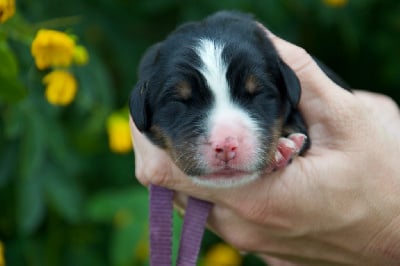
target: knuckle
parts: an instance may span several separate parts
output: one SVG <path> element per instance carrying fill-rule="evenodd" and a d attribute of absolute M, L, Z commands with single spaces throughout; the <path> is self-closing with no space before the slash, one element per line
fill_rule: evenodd
<path fill-rule="evenodd" d="M 163 162 L 160 162 L 155 160 L 151 160 L 146 163 L 145 170 L 145 176 L 150 182 L 150 183 L 161 186 L 165 186 L 168 182 L 169 176 L 169 168 L 167 164 Z"/>
<path fill-rule="evenodd" d="M 147 186 L 149 185 L 149 181 L 145 176 L 144 172 L 141 167 L 135 167 L 135 176 L 136 178 L 142 185 Z"/>
<path fill-rule="evenodd" d="M 311 57 L 309 53 L 302 47 L 298 47 L 298 52 L 299 56 L 304 57 L 310 58 L 311 60 Z"/>
<path fill-rule="evenodd" d="M 347 136 L 351 132 L 353 132 L 365 127 L 362 121 L 364 121 L 367 114 L 363 105 L 351 98 L 343 99 L 341 101 L 336 101 L 331 103 L 327 103 L 327 118 L 331 120 L 332 132 L 341 132 Z"/>
<path fill-rule="evenodd" d="M 388 96 L 384 95 L 379 95 L 379 98 L 382 104 L 383 105 L 387 106 L 387 107 L 392 109 L 398 111 L 399 108 L 397 104 L 393 99 Z"/>
<path fill-rule="evenodd" d="M 164 186 L 168 185 L 170 177 L 170 168 L 167 162 L 163 160 L 159 159 L 155 159 L 153 160 L 147 160 L 143 161 L 139 164 L 135 164 L 135 173 L 136 177 L 140 183 L 146 186 L 150 184 L 150 183 L 155 185 Z"/>
<path fill-rule="evenodd" d="M 158 171 L 150 179 L 152 184 L 160 186 L 165 187 L 169 186 L 169 176 L 166 172 L 162 171 Z"/>
<path fill-rule="evenodd" d="M 250 252 L 255 251 L 259 248 L 260 244 L 257 234 L 249 234 L 237 233 L 235 234 L 231 234 L 225 238 L 226 242 L 237 249 L 238 250 L 246 252 Z"/>
<path fill-rule="evenodd" d="M 236 212 L 238 216 L 242 217 L 248 221 L 252 223 L 259 224 L 263 224 L 269 216 L 270 215 L 271 208 L 265 205 L 251 204 L 241 204 L 240 206 L 236 207 Z M 267 211 L 268 208 L 270 211 Z"/>

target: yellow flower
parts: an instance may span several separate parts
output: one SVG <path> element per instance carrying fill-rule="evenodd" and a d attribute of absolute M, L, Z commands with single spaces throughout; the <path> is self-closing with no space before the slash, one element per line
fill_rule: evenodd
<path fill-rule="evenodd" d="M 241 260 L 242 260 L 240 255 L 237 251 L 227 244 L 220 243 L 215 245 L 207 252 L 203 264 L 203 266 L 240 266 L 241 264 Z"/>
<path fill-rule="evenodd" d="M 78 65 L 84 65 L 88 62 L 89 58 L 88 52 L 87 51 L 85 47 L 80 45 L 77 45 L 74 50 L 73 57 L 74 62 Z"/>
<path fill-rule="evenodd" d="M 77 90 L 77 83 L 73 75 L 67 71 L 61 70 L 54 70 L 45 76 L 42 81 L 46 86 L 45 96 L 50 103 L 54 105 L 59 105 L 63 106 L 67 105 L 71 103 L 75 97 Z"/>
<path fill-rule="evenodd" d="M 345 6 L 348 2 L 348 0 L 323 0 L 324 4 L 331 7 L 341 7 Z"/>
<path fill-rule="evenodd" d="M 0 240 L 0 266 L 5 266 L 6 264 L 5 265 L 4 251 L 4 247 L 2 242 Z"/>
<path fill-rule="evenodd" d="M 37 67 L 42 70 L 47 68 L 51 66 L 56 67 L 67 67 L 71 65 L 73 59 L 73 55 L 75 47 L 75 41 L 71 37 L 64 33 L 59 31 L 42 29 L 38 31 L 32 43 L 31 52 L 34 58 Z"/>
<path fill-rule="evenodd" d="M 108 117 L 107 124 L 107 128 L 109 140 L 109 146 L 112 151 L 118 153 L 126 153 L 132 151 L 132 143 L 129 124 L 129 116 L 126 114 L 115 112 Z"/>
<path fill-rule="evenodd" d="M 15 11 L 15 0 L 0 0 L 0 23 L 4 23 L 7 20 L 14 15 Z"/>

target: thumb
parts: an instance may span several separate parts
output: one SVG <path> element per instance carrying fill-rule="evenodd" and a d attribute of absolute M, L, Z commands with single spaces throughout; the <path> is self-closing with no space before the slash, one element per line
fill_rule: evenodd
<path fill-rule="evenodd" d="M 341 88 L 328 77 L 320 68 L 310 55 L 302 48 L 288 42 L 267 31 L 268 36 L 273 43 L 281 57 L 292 69 L 296 74 L 301 84 L 302 90 L 302 94 L 299 105 L 299 108 L 305 117 L 308 124 L 318 123 L 324 116 L 325 110 L 330 110 L 330 107 L 336 106 L 343 103 L 343 96 L 348 97 L 352 96 L 349 92 Z"/>

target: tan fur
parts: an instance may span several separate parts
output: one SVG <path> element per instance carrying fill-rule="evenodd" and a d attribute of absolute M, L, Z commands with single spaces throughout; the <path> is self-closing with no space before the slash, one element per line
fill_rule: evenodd
<path fill-rule="evenodd" d="M 282 135 L 283 128 L 282 127 L 283 122 L 282 119 L 278 119 L 275 124 L 272 128 L 273 130 L 271 134 L 271 138 L 269 150 L 267 157 L 268 165 L 274 163 L 275 159 L 275 152 L 277 151 L 279 139 Z"/>
<path fill-rule="evenodd" d="M 192 93 L 192 89 L 189 83 L 185 81 L 182 81 L 178 83 L 176 87 L 178 95 L 183 99 L 186 100 L 190 98 Z"/>
<path fill-rule="evenodd" d="M 251 94 L 253 94 L 257 92 L 260 88 L 260 87 L 256 78 L 254 75 L 250 75 L 247 79 L 245 83 L 245 89 Z"/>

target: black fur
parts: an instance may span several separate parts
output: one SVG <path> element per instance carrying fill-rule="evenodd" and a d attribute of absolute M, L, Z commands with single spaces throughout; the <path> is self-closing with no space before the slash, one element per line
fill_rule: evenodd
<path fill-rule="evenodd" d="M 207 38 L 220 41 L 225 45 L 223 54 L 225 62 L 229 62 L 227 78 L 235 102 L 248 111 L 253 118 L 260 122 L 266 140 L 265 155 L 270 154 L 268 145 L 267 140 L 271 141 L 271 137 L 277 129 L 283 136 L 296 132 L 307 134 L 307 128 L 297 108 L 301 93 L 300 84 L 294 72 L 282 61 L 273 45 L 262 28 L 255 22 L 251 16 L 235 12 L 219 12 L 199 22 L 193 22 L 182 25 L 162 42 L 151 47 L 144 56 L 140 64 L 139 75 L 139 80 L 131 96 L 130 105 L 131 114 L 138 129 L 149 137 L 153 142 L 169 152 L 173 158 L 184 155 L 188 155 L 195 150 L 196 138 L 205 132 L 204 118 L 213 101 L 213 97 L 208 89 L 204 78 L 198 70 L 200 61 L 193 48 L 200 38 Z M 201 174 L 202 170 L 197 168 L 196 163 L 187 158 L 184 164 L 178 165 L 187 173 L 193 175 Z M 191 97 L 183 98 L 176 93 L 176 85 L 183 80 L 191 86 Z M 250 93 L 244 89 L 244 83 L 250 75 L 255 76 L 259 89 L 254 93 Z M 309 148 L 310 144 L 309 140 L 301 152 Z"/>

